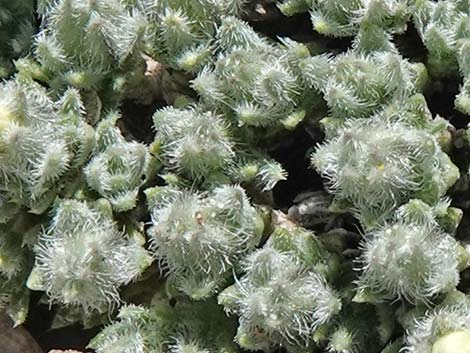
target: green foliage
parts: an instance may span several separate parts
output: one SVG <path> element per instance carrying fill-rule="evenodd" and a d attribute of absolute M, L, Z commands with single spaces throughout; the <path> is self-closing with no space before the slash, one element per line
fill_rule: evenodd
<path fill-rule="evenodd" d="M 393 103 L 402 101 L 420 91 L 425 75 L 425 70 L 421 64 L 412 64 L 393 51 L 374 51 L 370 53 L 361 53 L 360 48 L 338 56 L 333 59 L 324 55 L 310 57 L 302 63 L 302 74 L 310 84 L 323 93 L 332 117 L 339 119 L 367 117 Z"/>
<path fill-rule="evenodd" d="M 108 117 L 101 121 L 97 127 L 97 135 L 98 147 L 96 153 L 84 169 L 84 172 L 88 185 L 102 196 L 109 200 L 111 204 L 116 211 L 126 211 L 135 207 L 140 186 L 145 182 L 148 170 L 148 166 L 150 155 L 145 145 L 135 142 L 126 142 L 115 124 L 119 116 L 117 113 L 111 113 Z"/>
<path fill-rule="evenodd" d="M 12 1 L 2 0 L 0 4 L 0 78 L 4 78 L 10 75 L 13 70 L 13 66 L 11 60 L 28 53 L 32 41 L 32 37 L 36 31 L 34 23 L 34 0 L 24 0 Z"/>
<path fill-rule="evenodd" d="M 301 346 L 308 345 L 314 332 L 323 325 L 329 322 L 341 309 L 341 300 L 338 295 L 327 282 L 325 276 L 332 274 L 321 272 L 324 262 L 328 262 L 328 256 L 313 234 L 291 224 L 285 220 L 281 220 L 266 244 L 246 258 L 243 266 L 245 274 L 232 285 L 219 294 L 219 303 L 223 305 L 226 311 L 239 316 L 239 324 L 236 340 L 241 347 L 252 350 L 268 350 L 276 345 L 289 346 Z"/>
<path fill-rule="evenodd" d="M 24 283 L 31 269 L 33 257 L 27 238 L 38 229 L 32 227 L 26 215 L 22 213 L 15 221 L 0 225 L 0 310 L 6 312 L 13 321 L 15 326 L 23 324 L 27 317 L 29 309 L 29 292 Z"/>
<path fill-rule="evenodd" d="M 127 6 L 123 0 L 101 0 L 97 1 L 81 0 L 62 0 L 58 1 L 40 0 L 38 4 L 38 14 L 41 18 L 41 30 L 35 37 L 34 48 L 34 58 L 39 64 L 38 70 L 28 73 L 35 78 L 43 81 L 56 90 L 61 91 L 68 87 L 72 87 L 89 92 L 99 92 L 103 101 L 115 107 L 126 93 L 137 88 L 144 81 L 145 63 L 142 55 L 148 23 L 141 8 Z M 31 62 L 28 66 L 36 65 Z"/>
<path fill-rule="evenodd" d="M 216 27 L 220 22 L 222 18 L 228 15 L 241 15 L 244 11 L 244 7 L 248 0 L 164 0 L 153 3 L 142 0 L 142 4 L 146 9 L 150 24 L 149 28 L 150 46 L 152 54 L 161 61 L 173 67 L 190 72 L 196 72 L 205 64 L 211 60 L 212 52 L 216 47 L 212 41 L 216 34 Z M 232 32 L 229 36 L 236 39 L 237 34 Z"/>
<path fill-rule="evenodd" d="M 463 84 L 461 88 L 460 93 L 456 96 L 455 103 L 456 108 L 466 114 L 470 112 L 470 98 L 468 87 L 469 83 L 470 63 L 469 59 L 470 41 L 470 7 L 467 1 L 454 0 L 434 2 L 428 1 L 417 1 L 413 15 L 413 21 L 428 52 L 427 65 L 431 73 L 437 77 L 455 77 L 459 72 L 463 78 Z"/>
<path fill-rule="evenodd" d="M 440 293 L 453 291 L 459 282 L 459 273 L 467 264 L 460 265 L 461 255 L 467 253 L 465 249 L 459 247 L 458 242 L 441 228 L 435 216 L 435 210 L 420 200 L 412 200 L 397 210 L 393 220 L 384 226 L 365 235 L 366 240 L 363 245 L 363 253 L 361 258 L 362 272 L 358 281 L 359 291 L 363 291 L 377 299 L 388 299 L 392 300 L 398 297 L 413 303 L 430 301 Z M 440 205 L 439 208 L 447 208 Z"/>
<path fill-rule="evenodd" d="M 406 342 L 406 351 L 412 353 L 429 353 L 433 352 L 440 353 L 448 353 L 468 349 L 469 345 L 468 327 L 469 299 L 465 296 L 449 303 L 445 302 L 418 319 L 415 325 L 409 329 Z"/>
<path fill-rule="evenodd" d="M 220 307 L 213 301 L 193 303 L 183 299 L 177 301 L 174 306 L 170 306 L 167 299 L 163 296 L 154 298 L 152 305 L 148 308 L 133 305 L 123 306 L 119 312 L 118 319 L 104 330 L 90 342 L 89 346 L 99 353 L 112 353 L 116 352 L 135 353 L 161 353 L 166 352 L 181 353 L 185 352 L 200 353 L 212 352 L 229 353 L 235 353 L 237 350 L 232 341 L 231 335 L 234 331 L 234 322 L 226 317 Z"/>
<path fill-rule="evenodd" d="M 82 105 L 78 92 L 73 89 L 68 89 L 58 101 L 52 100 L 44 88 L 33 81 L 9 80 L 0 86 L 0 135 L 1 181 L 0 194 L 1 204 L 0 221 L 4 222 L 13 216 L 19 207 L 24 206 L 34 213 L 43 213 L 58 194 L 72 190 L 64 190 L 69 178 L 73 178 L 88 157 L 95 145 L 95 138 L 93 130 L 84 120 Z"/>
<path fill-rule="evenodd" d="M 166 189 L 160 189 L 147 190 L 147 197 L 151 196 L 155 205 L 152 210 L 152 226 L 148 231 L 154 253 L 162 268 L 166 269 L 169 275 L 168 282 L 171 287 L 188 295 L 194 299 L 202 299 L 211 296 L 224 285 L 239 261 L 256 247 L 259 241 L 264 227 L 263 222 L 256 209 L 251 206 L 244 192 L 240 187 L 224 186 L 215 189 L 209 194 L 204 197 L 198 194 L 185 191 Z"/>
<path fill-rule="evenodd" d="M 411 198 L 419 198 L 434 205 L 459 178 L 459 171 L 440 147 L 437 138 L 439 131 L 431 133 L 428 128 L 420 128 L 423 123 L 417 112 L 407 111 L 406 107 L 396 111 L 387 110 L 370 118 L 347 120 L 326 143 L 318 147 L 312 156 L 312 164 L 326 178 L 328 187 L 335 197 L 334 203 L 337 208 L 352 211 L 360 220 L 364 227 L 368 228 L 389 218 L 395 209 Z"/>
<path fill-rule="evenodd" d="M 200 96 L 204 106 L 212 110 L 223 112 L 248 140 L 254 139 L 261 140 L 266 135 L 271 135 L 279 130 L 288 129 L 292 130 L 303 120 L 307 112 L 316 105 L 315 94 L 308 80 L 303 80 L 301 68 L 310 57 L 308 47 L 290 40 L 286 40 L 280 45 L 271 43 L 260 36 L 244 22 L 232 17 L 225 17 L 217 31 L 215 44 L 218 49 L 218 54 L 213 62 L 205 66 L 191 82 L 191 86 Z M 272 130 L 269 134 L 265 131 L 268 127 Z"/>
<path fill-rule="evenodd" d="M 193 180 L 209 177 L 212 173 L 219 173 L 230 164 L 234 157 L 234 144 L 230 137 L 227 125 L 220 117 L 210 112 L 201 112 L 192 108 L 185 109 L 165 108 L 156 112 L 153 117 L 155 130 L 157 130 L 155 143 L 161 146 L 164 163 L 171 169 Z"/>
<path fill-rule="evenodd" d="M 399 33 L 406 30 L 411 11 L 410 1 L 406 0 L 370 0 L 366 1 L 362 0 L 277 0 L 279 8 L 285 15 L 289 16 L 301 12 L 309 10 L 313 27 L 320 34 L 339 37 L 356 35 L 359 31 L 368 31 L 372 27 L 376 27 L 383 28 L 393 33 Z"/>
<path fill-rule="evenodd" d="M 38 243 L 35 247 L 36 258 L 35 265 L 28 279 L 28 288 L 35 290 L 45 290 L 51 302 L 58 302 L 68 305 L 81 307 L 85 312 L 92 311 L 105 311 L 108 305 L 115 305 L 119 303 L 120 299 L 118 290 L 120 286 L 127 284 L 138 277 L 151 262 L 151 257 L 136 240 L 129 237 L 122 233 L 101 207 L 95 208 L 87 203 L 74 200 L 62 200 L 55 206 L 53 218 L 50 227 L 41 233 Z"/>

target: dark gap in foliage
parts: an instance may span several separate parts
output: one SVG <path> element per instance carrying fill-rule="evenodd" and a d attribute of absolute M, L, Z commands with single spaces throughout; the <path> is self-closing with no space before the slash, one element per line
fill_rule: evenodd
<path fill-rule="evenodd" d="M 463 211 L 463 216 L 461 221 L 459 224 L 455 237 L 459 240 L 466 242 L 469 240 L 470 220 L 470 216 L 468 208 L 464 208 L 460 205 L 465 205 L 465 203 L 468 207 L 469 201 L 469 194 L 467 191 L 465 194 L 466 198 L 467 197 L 465 201 L 460 200 L 460 203 L 456 203 L 456 207 L 460 206 L 459 208 Z M 470 282 L 470 272 L 467 276 Z M 470 287 L 470 283 L 469 282 L 468 287 Z M 454 199 L 453 202 L 451 203 L 454 203 Z"/>
<path fill-rule="evenodd" d="M 41 19 L 39 15 L 38 15 L 36 11 L 35 12 L 34 21 L 36 30 L 37 29 L 39 29 L 41 25 Z M 34 3 L 34 9 L 38 9 L 38 0 L 35 0 Z"/>
<path fill-rule="evenodd" d="M 460 173 L 460 178 L 453 187 L 449 190 L 448 194 L 451 199 L 451 205 L 462 210 L 463 214 L 462 219 L 458 226 L 456 233 L 456 238 L 460 240 L 469 241 L 470 219 L 470 196 L 468 168 L 469 168 L 470 152 L 468 146 L 462 146 L 459 144 L 464 143 L 463 138 L 464 130 L 458 130 L 454 135 L 454 145 L 458 145 L 449 154 L 454 164 L 459 167 Z M 470 280 L 470 271 L 466 276 Z M 468 286 L 470 287 L 470 282 Z"/>
<path fill-rule="evenodd" d="M 310 166 L 308 152 L 318 141 L 313 140 L 312 138 L 303 127 L 299 127 L 287 137 L 283 139 L 281 144 L 273 151 L 271 152 L 271 156 L 279 162 L 284 167 L 288 174 L 287 180 L 278 183 L 274 189 L 273 194 L 276 206 L 280 208 L 289 207 L 292 203 L 293 199 L 301 192 L 307 190 L 311 191 L 323 189 L 322 179 Z"/>
<path fill-rule="evenodd" d="M 322 44 L 326 49 L 327 50 L 323 52 L 338 54 L 345 52 L 352 47 L 353 37 L 332 38 L 326 37 L 320 37 L 315 41 Z"/>
<path fill-rule="evenodd" d="M 350 232 L 358 234 L 364 234 L 364 232 L 360 223 L 352 214 L 348 212 L 343 215 L 341 215 L 342 224 L 341 225 L 342 228 Z M 360 238 L 350 238 L 352 237 L 348 238 L 350 242 L 348 244 L 349 248 L 357 248 L 359 244 Z"/>
<path fill-rule="evenodd" d="M 148 268 L 147 268 L 137 281 L 129 283 L 121 289 L 121 297 L 124 302 L 128 304 L 150 306 L 155 294 L 159 292 L 165 284 L 164 280 L 163 278 L 167 276 L 167 271 L 162 270 L 158 264 L 155 262 Z M 113 315 L 117 313 L 116 310 Z"/>
<path fill-rule="evenodd" d="M 40 305 L 39 302 L 44 293 L 37 292 L 31 291 L 30 307 L 35 309 L 29 311 L 28 318 L 24 326 L 31 334 L 42 349 L 46 352 L 52 349 L 77 349 L 85 352 L 84 348 L 88 343 L 103 327 L 97 327 L 87 330 L 78 324 L 54 330 L 49 330 L 56 312 L 55 308 L 50 309 L 48 305 Z"/>
<path fill-rule="evenodd" d="M 275 4 L 266 4 L 265 7 L 269 16 L 263 16 L 258 19 L 253 20 L 247 19 L 256 32 L 263 34 L 271 39 L 276 40 L 280 37 L 289 37 L 297 41 L 306 42 L 314 39 L 315 35 L 310 19 L 309 13 L 303 13 L 288 17 L 282 14 L 278 9 Z"/>
<path fill-rule="evenodd" d="M 287 37 L 302 43 L 315 42 L 316 46 L 323 47 L 327 51 L 337 53 L 343 52 L 350 48 L 352 43 L 353 37 L 346 37 L 342 38 L 328 37 L 323 36 L 314 31 L 310 18 L 310 14 L 306 12 L 292 16 L 286 16 L 281 13 L 274 3 L 264 5 L 266 6 L 269 16 L 261 17 L 256 20 L 248 20 L 250 24 L 256 32 L 260 33 L 278 42 L 280 38 Z"/>
<path fill-rule="evenodd" d="M 465 128 L 470 121 L 470 117 L 456 110 L 454 101 L 459 92 L 462 82 L 462 78 L 458 75 L 440 78 L 429 76 L 429 86 L 424 91 L 428 106 L 433 116 L 438 114 L 449 121 L 456 129 Z M 400 34 L 394 36 L 394 41 L 401 55 L 413 62 L 421 62 L 426 64 L 428 53 L 414 25 L 410 23 L 407 29 L 404 33 Z"/>
<path fill-rule="evenodd" d="M 132 220 L 133 226 L 137 225 L 143 221 L 144 225 L 150 222 L 150 214 L 147 209 L 147 201 L 143 192 L 139 192 L 139 196 L 138 201 L 136 207 L 128 211 L 117 213 L 119 212 L 114 213 L 115 220 L 118 221 L 119 225 L 126 227 L 126 222 Z"/>
<path fill-rule="evenodd" d="M 122 104 L 120 108 L 122 114 L 122 118 L 118 123 L 119 127 L 121 128 L 124 135 L 127 138 L 129 134 L 133 137 L 132 139 L 146 144 L 150 144 L 154 140 L 153 121 L 152 116 L 156 110 L 166 105 L 166 103 L 158 101 L 150 105 L 143 105 L 126 99 Z"/>
<path fill-rule="evenodd" d="M 39 305 L 39 301 L 43 295 L 43 292 L 31 291 L 30 294 L 30 308 L 27 319 L 24 325 L 25 327 L 43 349 L 45 349 L 45 345 L 51 342 L 45 342 L 42 338 L 43 335 L 50 326 L 53 319 L 54 311 L 51 311 L 47 305 Z"/>
<path fill-rule="evenodd" d="M 84 352 L 93 352 L 93 351 L 85 349 L 91 339 L 99 333 L 103 328 L 103 326 L 98 326 L 91 329 L 84 329 L 79 323 L 55 330 L 46 331 L 40 336 L 35 336 L 40 346 L 47 352 L 52 349 L 56 349 L 71 350 L 75 349 Z"/>
<path fill-rule="evenodd" d="M 404 33 L 394 35 L 394 41 L 397 47 L 400 54 L 404 57 L 408 59 L 413 62 L 421 62 L 425 63 L 427 51 L 416 29 L 412 23 L 409 23 L 407 29 Z"/>
<path fill-rule="evenodd" d="M 429 108 L 434 117 L 437 114 L 449 121 L 456 129 L 466 128 L 468 123 L 470 122 L 470 117 L 462 113 L 455 109 L 455 98 L 459 92 L 460 87 L 462 83 L 462 79 L 458 77 L 445 77 L 447 78 L 442 78 L 438 81 L 431 78 L 429 80 L 433 80 L 431 88 L 428 88 L 424 93 Z"/>
<path fill-rule="evenodd" d="M 456 290 L 458 290 L 464 293 L 468 293 L 470 290 L 470 269 L 467 269 L 462 272 L 460 272 L 460 280 Z"/>
<path fill-rule="evenodd" d="M 461 76 L 454 76 L 440 78 L 429 77 L 430 84 L 424 93 L 429 108 L 433 115 L 438 114 L 449 121 L 456 129 L 465 128 L 470 121 L 470 117 L 456 110 L 454 105 L 454 101 L 459 91 L 462 81 Z M 418 62 L 427 63 L 427 51 L 414 25 L 410 23 L 407 29 L 404 33 L 394 36 L 394 40 L 401 55 L 413 62 Z"/>

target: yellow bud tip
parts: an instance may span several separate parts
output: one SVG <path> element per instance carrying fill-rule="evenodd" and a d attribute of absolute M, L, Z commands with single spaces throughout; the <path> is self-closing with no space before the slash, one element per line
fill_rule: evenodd
<path fill-rule="evenodd" d="M 4 105 L 0 105 L 0 131 L 1 131 L 8 127 L 14 119 L 13 113 L 12 112 L 9 108 Z"/>
<path fill-rule="evenodd" d="M 281 122 L 286 129 L 291 130 L 295 129 L 300 122 L 304 119 L 306 115 L 305 111 L 299 111 L 291 114 L 285 119 Z"/>
<path fill-rule="evenodd" d="M 456 331 L 442 337 L 435 342 L 432 348 L 432 353 L 470 353 L 470 331 Z"/>
<path fill-rule="evenodd" d="M 321 34 L 325 34 L 329 33 L 329 26 L 326 21 L 323 20 L 323 19 L 319 19 L 314 22 L 314 27 L 317 32 Z"/>
<path fill-rule="evenodd" d="M 465 113 L 470 113 L 470 98 L 466 95 L 459 95 L 456 100 L 456 105 L 457 109 L 458 109 Z"/>
<path fill-rule="evenodd" d="M 158 141 L 154 141 L 150 146 L 150 153 L 154 156 L 158 156 L 162 151 L 162 144 Z"/>
<path fill-rule="evenodd" d="M 189 55 L 183 62 L 183 67 L 188 69 L 192 69 L 197 65 L 198 59 L 195 55 Z"/>
<path fill-rule="evenodd" d="M 238 340 L 239 345 L 243 348 L 247 348 L 248 349 L 251 347 L 252 343 L 252 339 L 246 334 L 244 334 L 240 336 Z"/>
<path fill-rule="evenodd" d="M 377 168 L 379 171 L 383 171 L 385 169 L 385 165 L 383 163 L 379 165 L 378 164 Z"/>
<path fill-rule="evenodd" d="M 243 168 L 242 172 L 245 179 L 246 180 L 250 180 L 254 179 L 257 175 L 259 171 L 259 168 L 255 165 L 248 165 Z"/>
<path fill-rule="evenodd" d="M 85 80 L 85 75 L 82 73 L 74 72 L 76 73 L 70 73 L 68 77 L 69 77 L 69 79 L 70 83 L 76 86 L 81 86 L 84 84 Z"/>

